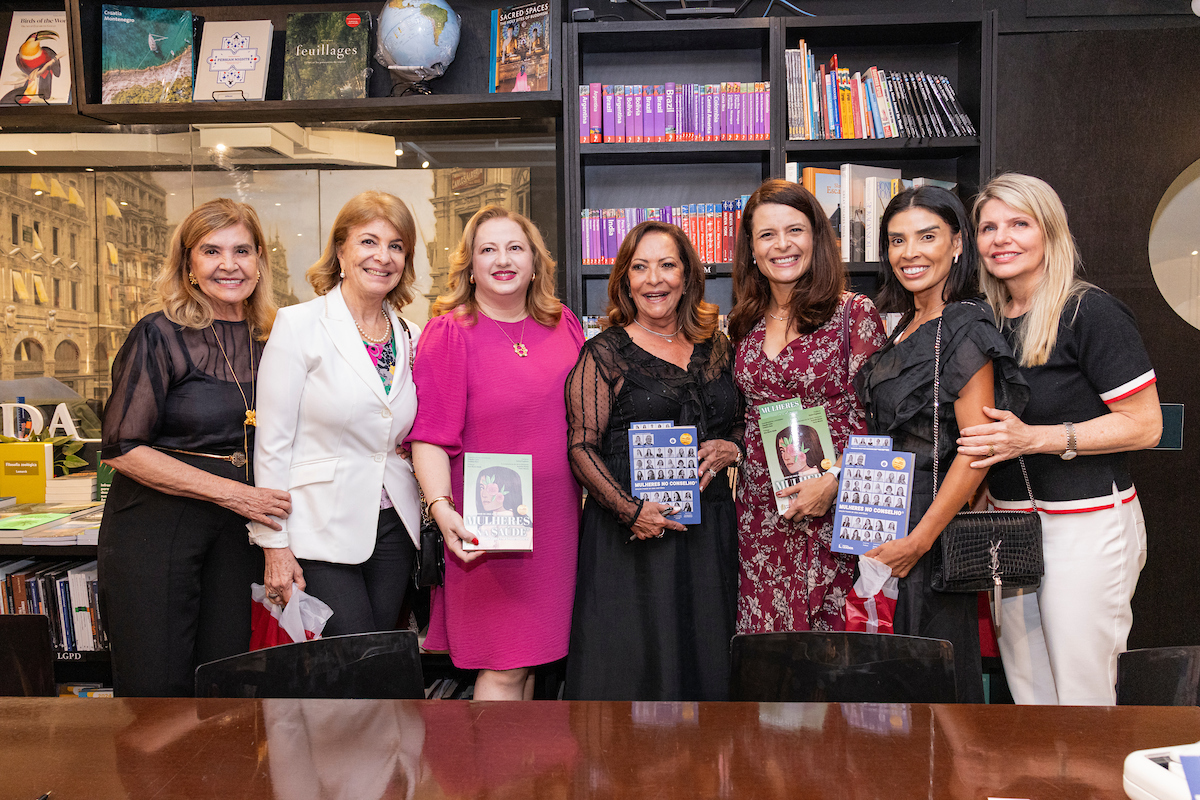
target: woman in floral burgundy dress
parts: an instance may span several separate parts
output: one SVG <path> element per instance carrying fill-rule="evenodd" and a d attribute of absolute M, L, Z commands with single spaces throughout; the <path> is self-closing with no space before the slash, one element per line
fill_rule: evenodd
<path fill-rule="evenodd" d="M 865 433 L 864 413 L 851 385 L 856 372 L 884 340 L 883 324 L 870 299 L 844 291 L 846 276 L 830 222 L 815 198 L 798 184 L 777 180 L 765 182 L 750 198 L 744 210 L 733 272 L 736 305 L 729 320 L 730 338 L 737 344 L 734 378 L 746 401 L 746 457 L 738 481 L 736 500 L 739 533 L 740 579 L 737 632 L 844 629 L 844 604 L 852 583 L 853 557 L 831 552 L 832 506 L 837 489 L 839 468 L 785 490 L 791 501 L 785 514 L 777 513 L 758 425 L 757 405 L 798 397 L 805 407 L 825 407 L 835 449 L 840 454 L 852 433 Z"/>

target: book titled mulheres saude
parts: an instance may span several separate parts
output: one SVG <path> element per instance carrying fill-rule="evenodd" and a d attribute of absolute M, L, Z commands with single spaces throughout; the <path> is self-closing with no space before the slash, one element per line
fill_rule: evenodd
<path fill-rule="evenodd" d="M 544 91 L 549 90 L 551 54 L 550 4 L 546 2 L 533 2 L 493 10 L 491 17 L 491 54 L 489 84 L 489 93 Z"/>
<path fill-rule="evenodd" d="M 369 74 L 371 15 L 368 11 L 353 12 L 318 12 L 289 14 L 287 23 L 283 99 L 290 100 L 366 98 Z"/>
<path fill-rule="evenodd" d="M 533 551 L 532 506 L 532 456 L 525 454 L 465 453 L 464 458 L 463 517 L 466 528 L 478 539 L 479 545 L 463 542 L 464 550 L 505 551 Z"/>
<path fill-rule="evenodd" d="M 800 400 L 795 398 L 756 406 L 759 417 L 759 427 L 773 493 L 822 475 L 834 465 L 836 457 L 825 411 L 822 407 L 804 408 Z M 781 514 L 787 511 L 791 497 L 776 497 L 777 512 Z"/>
<path fill-rule="evenodd" d="M 856 554 L 866 553 L 882 544 L 907 535 L 911 498 L 914 457 L 912 453 L 893 451 L 891 438 L 886 436 L 852 436 L 842 458 L 842 468 L 834 517 L 831 549 L 836 552 Z"/>
<path fill-rule="evenodd" d="M 101 100 L 107 104 L 126 104 L 191 102 L 193 93 L 193 69 L 194 15 L 187 10 L 121 6 L 105 4 L 102 8 L 101 36 L 102 44 Z"/>
<path fill-rule="evenodd" d="M 8 41 L 0 76 L 0 105 L 13 106 L 64 104 L 70 102 L 71 88 L 66 14 L 61 11 L 29 12 L 13 12 Z"/>
<path fill-rule="evenodd" d="M 194 101 L 245 100 L 264 100 L 266 82 L 270 59 L 273 28 L 272 20 L 240 20 L 238 21 L 208 22 L 204 25 L 195 84 Z"/>
<path fill-rule="evenodd" d="M 660 503 L 676 509 L 670 518 L 686 525 L 701 523 L 698 446 L 697 429 L 693 426 L 675 426 L 672 421 L 633 423 L 628 431 L 632 495 L 644 501 Z"/>

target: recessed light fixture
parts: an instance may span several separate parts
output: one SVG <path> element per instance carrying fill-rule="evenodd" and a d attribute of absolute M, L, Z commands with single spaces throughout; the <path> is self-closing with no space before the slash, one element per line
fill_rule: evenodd
<path fill-rule="evenodd" d="M 424 162 L 423 160 L 422 165 L 421 165 L 423 169 L 427 169 L 429 166 L 429 161 L 425 160 Z"/>
<path fill-rule="evenodd" d="M 129 205 L 127 201 L 120 201 L 120 205 L 123 206 L 127 206 Z"/>
<path fill-rule="evenodd" d="M 26 151 L 32 155 L 36 156 L 38 154 L 37 153 L 34 149 L 30 148 Z"/>
<path fill-rule="evenodd" d="M 275 203 L 274 205 L 278 207 L 279 206 L 281 206 L 281 203 Z"/>
<path fill-rule="evenodd" d="M 44 193 L 40 190 L 38 190 L 34 192 L 35 196 L 40 196 Z"/>
<path fill-rule="evenodd" d="M 227 148 L 225 144 L 219 143 L 214 146 L 215 151 L 223 153 Z"/>
<path fill-rule="evenodd" d="M 95 171 L 94 168 L 85 168 L 85 171 L 88 172 L 93 172 Z"/>
<path fill-rule="evenodd" d="M 1191 252 L 1191 255 L 1196 256 L 1196 255 L 1200 255 L 1200 251 L 1197 251 L 1195 250 Z"/>
<path fill-rule="evenodd" d="M 400 157 L 404 155 L 404 151 L 403 148 L 396 148 L 394 152 L 394 156 Z"/>
<path fill-rule="evenodd" d="M 297 236 L 300 237 L 304 234 L 301 233 L 297 233 Z"/>

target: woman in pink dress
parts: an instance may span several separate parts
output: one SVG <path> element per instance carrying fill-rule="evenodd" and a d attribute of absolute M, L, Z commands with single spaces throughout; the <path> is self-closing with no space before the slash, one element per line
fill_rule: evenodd
<path fill-rule="evenodd" d="M 763 184 L 745 204 L 732 275 L 737 303 L 729 319 L 729 333 L 736 347 L 734 378 L 746 401 L 746 456 L 737 487 L 740 570 L 737 629 L 739 633 L 798 630 L 841 630 L 845 627 L 844 604 L 852 583 L 853 557 L 832 552 L 832 506 L 837 492 L 839 467 L 782 491 L 791 500 L 785 514 L 778 514 L 758 425 L 757 405 L 799 397 L 805 408 L 824 406 L 836 452 L 844 450 L 850 435 L 866 433 L 863 411 L 851 384 L 855 373 L 884 340 L 883 325 L 870 299 L 845 291 L 846 277 L 830 222 L 816 199 L 798 184 L 774 179 Z"/>
<path fill-rule="evenodd" d="M 489 205 L 472 216 L 452 257 L 448 292 L 437 300 L 416 352 L 414 371 L 419 407 L 410 438 L 416 472 L 431 512 L 443 534 L 447 551 L 444 587 L 435 587 L 426 649 L 448 650 L 455 667 L 479 670 L 474 697 L 481 700 L 532 699 L 532 667 L 565 657 L 570 633 L 581 495 L 568 463 L 564 384 L 585 339 L 580 323 L 555 297 L 555 265 L 536 227 L 522 215 Z M 531 454 L 533 466 L 534 551 L 501 554 L 463 550 L 462 541 L 472 539 L 459 512 L 463 499 L 463 460 L 466 452 Z"/>

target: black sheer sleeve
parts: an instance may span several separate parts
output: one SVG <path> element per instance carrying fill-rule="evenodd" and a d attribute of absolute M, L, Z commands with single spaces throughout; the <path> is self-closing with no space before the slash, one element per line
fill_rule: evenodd
<path fill-rule="evenodd" d="M 102 430 L 102 458 L 111 458 L 123 455 L 138 446 L 150 445 L 157 440 L 172 374 L 172 361 L 169 344 L 155 315 L 141 319 L 130 333 L 114 360 L 112 372 L 112 393 L 105 409 Z"/>
<path fill-rule="evenodd" d="M 704 386 L 713 388 L 718 382 L 734 384 L 732 374 L 735 351 L 730 341 L 724 334 L 717 331 L 714 335 L 709 359 L 704 372 Z M 732 417 L 733 423 L 726 432 L 710 437 L 729 441 L 734 444 L 745 459 L 745 402 L 740 392 L 736 390 L 732 396 L 736 405 Z M 724 409 L 715 413 L 710 412 L 709 417 L 719 419 L 723 418 L 728 419 L 728 410 Z"/>
<path fill-rule="evenodd" d="M 578 482 L 588 490 L 590 496 L 611 512 L 621 525 L 631 527 L 642 509 L 642 501 L 633 497 L 612 474 L 603 457 L 603 448 L 616 398 L 624 380 L 614 370 L 612 338 L 603 334 L 587 342 L 581 352 L 579 360 L 566 381 L 569 459 L 572 471 Z"/>

